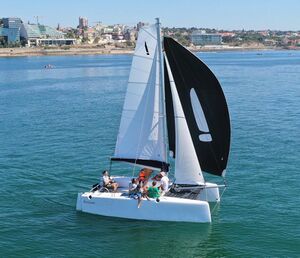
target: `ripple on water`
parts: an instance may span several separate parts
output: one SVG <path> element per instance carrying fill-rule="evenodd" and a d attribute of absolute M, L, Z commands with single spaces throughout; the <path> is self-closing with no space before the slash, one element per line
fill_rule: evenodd
<path fill-rule="evenodd" d="M 232 145 L 227 176 L 228 187 L 223 197 L 222 203 L 214 209 L 213 222 L 209 225 L 139 221 L 95 216 L 75 212 L 77 192 L 86 190 L 97 181 L 102 170 L 109 167 L 109 157 L 113 154 L 131 61 L 131 56 L 104 56 L 40 57 L 0 59 L 0 170 L 1 174 L 0 191 L 2 197 L 0 209 L 1 228 L 0 233 L 0 252 L 3 257 L 91 257 L 95 256 L 106 257 L 112 254 L 124 257 L 160 256 L 167 257 L 225 257 L 260 257 L 279 256 L 296 257 L 299 253 L 299 206 L 298 190 L 300 159 L 300 142 L 299 138 L 300 118 L 300 52 L 269 52 L 257 56 L 256 52 L 216 53 L 198 53 L 219 77 L 228 101 L 232 125 Z M 122 173 L 131 172 L 129 166 L 114 164 L 114 171 Z M 56 69 L 44 70 L 43 66 L 49 63 L 55 65 Z"/>

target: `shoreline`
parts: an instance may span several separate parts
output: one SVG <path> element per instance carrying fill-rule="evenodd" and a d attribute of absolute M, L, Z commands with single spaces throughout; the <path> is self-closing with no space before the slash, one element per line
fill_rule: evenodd
<path fill-rule="evenodd" d="M 78 47 L 66 47 L 46 48 L 48 49 L 38 47 L 34 48 L 0 48 L 0 57 L 19 57 L 42 56 L 63 56 L 86 55 L 112 55 L 133 54 L 134 50 L 133 48 L 100 48 L 88 46 L 82 46 Z M 300 50 L 300 48 L 295 48 L 293 49 L 260 47 L 212 47 L 208 46 L 208 47 L 187 48 L 192 52 L 218 52 L 251 51 L 282 50 Z"/>

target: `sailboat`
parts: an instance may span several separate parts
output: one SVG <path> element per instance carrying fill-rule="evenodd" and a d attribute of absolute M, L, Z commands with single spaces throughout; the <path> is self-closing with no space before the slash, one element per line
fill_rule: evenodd
<path fill-rule="evenodd" d="M 226 186 L 204 181 L 204 172 L 225 178 L 227 164 L 230 146 L 230 119 L 225 96 L 217 79 L 210 69 L 192 53 L 173 39 L 168 37 L 161 37 L 161 29 L 158 17 L 155 24 L 140 28 L 132 63 L 128 84 L 114 155 L 110 162 L 125 162 L 131 164 L 135 167 L 144 167 L 159 171 L 169 171 L 169 159 L 174 160 L 174 180 L 168 193 L 160 198 L 159 203 L 155 200 L 143 201 L 141 207 L 137 208 L 137 201 L 128 197 L 128 187 L 131 177 L 115 176 L 114 180 L 118 183 L 119 187 L 117 192 L 88 191 L 84 193 L 78 193 L 76 210 L 99 215 L 131 219 L 169 221 L 207 223 L 211 222 L 210 202 L 218 203 L 220 199 L 220 188 Z"/>

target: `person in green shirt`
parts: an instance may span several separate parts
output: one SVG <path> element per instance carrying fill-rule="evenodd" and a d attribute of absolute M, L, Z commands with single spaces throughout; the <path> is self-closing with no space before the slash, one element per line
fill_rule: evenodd
<path fill-rule="evenodd" d="M 153 181 L 152 184 L 153 185 L 148 188 L 147 196 L 150 198 L 155 198 L 158 203 L 159 201 L 160 194 L 160 190 L 159 190 L 157 186 L 156 188 L 156 181 Z"/>

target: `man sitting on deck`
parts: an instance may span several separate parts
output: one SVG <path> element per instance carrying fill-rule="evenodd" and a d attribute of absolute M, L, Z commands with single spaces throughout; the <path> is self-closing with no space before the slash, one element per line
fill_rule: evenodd
<path fill-rule="evenodd" d="M 161 172 L 156 175 L 156 176 L 152 178 L 152 180 L 157 181 L 161 182 L 160 183 L 159 189 L 162 191 L 161 194 L 161 196 L 165 195 L 169 190 L 169 179 L 166 172 L 162 171 Z"/>
<path fill-rule="evenodd" d="M 169 178 L 167 176 L 166 172 L 162 172 L 164 171 L 160 172 L 161 177 L 160 181 L 161 183 L 160 187 L 161 191 L 162 191 L 161 196 L 165 195 L 168 192 L 169 188 Z"/>
<path fill-rule="evenodd" d="M 142 199 L 143 192 L 142 181 L 139 181 L 138 183 L 137 179 L 133 178 L 131 181 L 131 183 L 129 185 L 129 197 L 138 200 L 138 208 L 140 208 Z"/>
<path fill-rule="evenodd" d="M 158 188 L 157 186 L 156 188 L 156 181 L 153 181 L 152 184 L 153 185 L 148 188 L 147 196 L 150 198 L 155 198 L 157 202 L 159 202 L 160 192 Z"/>
<path fill-rule="evenodd" d="M 103 183 L 103 187 L 106 187 L 108 189 L 113 189 L 114 192 L 116 192 L 118 187 L 118 185 L 109 175 L 108 171 L 107 170 L 103 171 L 102 175 Z"/>

